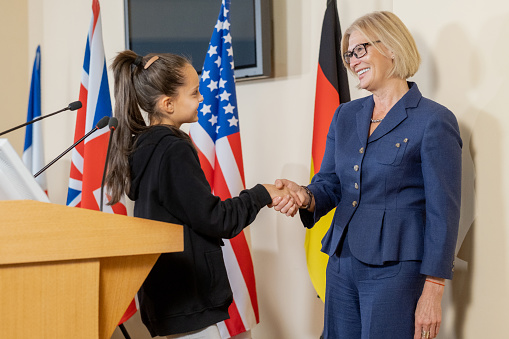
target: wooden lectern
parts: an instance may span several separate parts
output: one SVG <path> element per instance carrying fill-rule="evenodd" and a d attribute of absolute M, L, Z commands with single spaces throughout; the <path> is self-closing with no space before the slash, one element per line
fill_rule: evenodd
<path fill-rule="evenodd" d="M 0 338 L 11 339 L 19 338 L 76 339 L 109 339 L 123 314 L 161 253 L 183 251 L 183 228 L 178 225 L 40 202 L 24 200 L 20 201 L 0 201 Z"/>

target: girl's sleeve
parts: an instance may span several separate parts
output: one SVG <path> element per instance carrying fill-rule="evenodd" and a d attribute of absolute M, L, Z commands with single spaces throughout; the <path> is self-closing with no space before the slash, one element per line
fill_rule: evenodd
<path fill-rule="evenodd" d="M 160 179 L 159 200 L 168 212 L 198 233 L 213 237 L 232 238 L 238 234 L 255 219 L 256 215 L 263 206 L 271 203 L 270 195 L 262 185 L 257 185 L 250 189 L 243 190 L 239 196 L 222 201 L 211 193 L 211 189 L 201 168 L 196 152 L 191 144 L 184 140 L 172 143 L 165 151 L 160 166 Z"/>

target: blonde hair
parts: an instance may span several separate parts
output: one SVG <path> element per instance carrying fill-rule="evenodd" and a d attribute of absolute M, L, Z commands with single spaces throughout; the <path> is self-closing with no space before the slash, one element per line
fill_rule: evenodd
<path fill-rule="evenodd" d="M 351 71 L 349 66 L 344 59 L 344 54 L 348 51 L 349 39 L 353 32 L 357 31 L 363 35 L 371 44 L 375 48 L 383 55 L 389 57 L 375 42 L 380 42 L 393 54 L 394 58 L 393 66 L 389 71 L 388 77 L 395 76 L 402 79 L 406 79 L 414 75 L 419 68 L 421 62 L 421 58 L 414 40 L 408 29 L 400 19 L 395 14 L 385 11 L 380 11 L 365 15 L 357 19 L 345 32 L 342 39 L 341 50 L 343 62 L 346 68 Z"/>

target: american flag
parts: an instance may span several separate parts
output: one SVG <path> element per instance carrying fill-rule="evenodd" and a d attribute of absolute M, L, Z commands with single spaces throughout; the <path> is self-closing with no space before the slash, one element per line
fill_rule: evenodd
<path fill-rule="evenodd" d="M 213 32 L 201 75 L 200 86 L 200 91 L 204 98 L 199 107 L 199 120 L 190 126 L 190 135 L 198 150 L 201 165 L 214 194 L 224 200 L 238 195 L 245 187 L 238 114 L 235 86 L 232 38 L 230 32 L 230 1 L 223 0 L 219 16 Z M 230 319 L 218 324 L 222 338 L 227 338 L 248 331 L 259 321 L 259 317 L 254 273 L 250 250 L 243 232 L 233 239 L 226 240 L 223 249 L 223 254 L 230 282 L 233 292 L 234 300 L 229 309 Z"/>
<path fill-rule="evenodd" d="M 79 98 L 83 106 L 78 110 L 76 123 L 74 140 L 76 141 L 93 129 L 101 118 L 112 115 L 112 108 L 109 90 L 102 34 L 102 29 L 99 0 L 92 0 L 92 17 L 88 33 L 83 66 Z M 104 128 L 93 133 L 73 150 L 67 199 L 67 205 L 95 210 L 100 210 L 100 193 L 110 129 Z M 124 204 L 120 203 L 111 206 L 104 205 L 104 212 L 127 215 Z M 130 307 L 131 311 L 128 318 L 137 311 L 133 303 Z M 108 201 L 106 196 L 103 201 Z"/>
<path fill-rule="evenodd" d="M 45 163 L 44 158 L 44 152 L 41 121 L 26 126 L 24 149 L 22 157 L 24 163 L 31 173 L 34 174 L 44 167 Z M 30 91 L 28 108 L 27 113 L 27 122 L 37 118 L 41 116 L 41 82 L 40 75 L 41 57 L 40 46 L 38 46 L 36 52 L 32 74 Z M 43 171 L 36 179 L 43 190 L 47 193 L 47 185 L 45 173 Z"/>

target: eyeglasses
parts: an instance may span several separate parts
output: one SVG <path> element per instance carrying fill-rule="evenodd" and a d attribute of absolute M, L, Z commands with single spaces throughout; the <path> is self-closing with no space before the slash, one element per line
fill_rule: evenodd
<path fill-rule="evenodd" d="M 350 51 L 346 52 L 343 56 L 346 63 L 349 64 L 352 57 L 353 56 L 355 56 L 358 60 L 367 54 L 367 49 L 365 48 L 373 43 L 369 42 L 368 42 L 366 43 L 359 44 L 354 47 L 352 51 Z M 381 41 L 374 41 L 374 43 L 378 43 Z"/>

